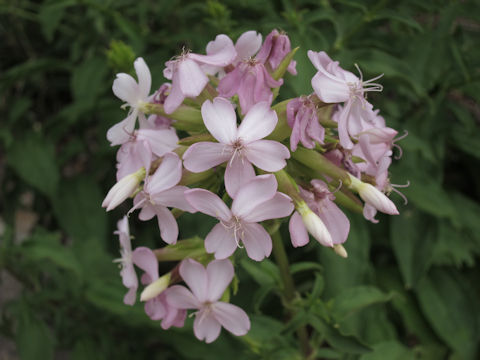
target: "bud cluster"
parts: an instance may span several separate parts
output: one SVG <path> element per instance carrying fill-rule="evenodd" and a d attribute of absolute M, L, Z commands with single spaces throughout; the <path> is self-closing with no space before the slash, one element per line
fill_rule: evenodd
<path fill-rule="evenodd" d="M 385 126 L 385 121 L 366 99 L 366 92 L 383 90 L 375 81 L 380 77 L 365 81 L 359 69 L 360 77 L 343 69 L 324 52 L 308 51 L 308 56 L 318 71 L 311 81 L 313 93 L 275 103 L 287 71 L 292 75 L 297 74 L 294 56 L 298 48 L 292 50 L 288 35 L 274 30 L 263 40 L 254 30 L 242 34 L 235 43 L 226 35 L 219 35 L 207 44 L 205 56 L 186 50 L 165 63 L 164 76 L 170 81 L 151 94 L 151 74 L 144 60 L 139 57 L 134 63 L 137 80 L 125 73 L 117 74 L 112 91 L 129 109 L 127 117 L 108 130 L 107 137 L 112 146 L 120 145 L 117 155 L 117 180 L 102 204 L 108 212 L 130 197 L 134 200 L 128 215 L 139 209 L 138 219 L 146 221 L 156 217 L 161 239 L 169 245 L 154 250 L 139 246 L 132 251 L 127 215 L 118 223 L 118 232 L 121 248 L 121 276 L 128 291 L 123 301 L 133 306 L 139 284 L 134 266 L 144 271 L 141 282 L 145 286 L 140 296 L 151 319 L 160 320 L 163 328 L 183 326 L 187 309 L 195 309 L 194 333 L 198 339 L 210 342 L 217 338 L 222 327 L 236 335 L 246 335 L 251 325 L 244 310 L 228 302 L 234 271 L 235 254 L 243 250 L 253 260 L 260 261 L 269 256 L 272 250 L 271 226 L 264 228 L 266 220 L 272 225 L 288 219 L 291 242 L 295 248 L 309 243 L 309 234 L 323 246 L 329 247 L 342 257 L 348 257 L 342 245 L 347 239 L 350 228 L 349 220 L 338 205 L 351 209 L 363 208 L 364 217 L 374 223 L 376 211 L 393 215 L 398 214 L 397 208 L 387 196 L 393 189 L 388 176 L 397 131 Z M 185 212 L 207 214 L 218 221 L 204 240 L 196 238 L 178 241 L 179 231 L 176 218 Z M 178 261 L 177 265 L 167 274 L 159 274 L 158 261 Z M 182 281 L 190 288 L 176 284 Z"/>

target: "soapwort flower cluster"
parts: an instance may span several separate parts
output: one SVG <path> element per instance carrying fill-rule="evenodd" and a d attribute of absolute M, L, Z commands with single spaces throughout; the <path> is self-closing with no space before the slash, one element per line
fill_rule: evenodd
<path fill-rule="evenodd" d="M 134 63 L 137 79 L 125 73 L 117 74 L 112 90 L 128 110 L 127 117 L 108 130 L 107 137 L 112 146 L 120 146 L 117 155 L 117 182 L 108 193 L 102 205 L 109 211 L 133 197 L 128 215 L 138 212 L 139 221 L 147 221 L 156 218 L 161 239 L 168 244 L 153 250 L 143 246 L 132 248 L 127 215 L 119 221 L 117 232 L 121 248 L 121 276 L 128 291 L 124 299 L 125 304 L 134 305 L 139 284 L 135 267 L 142 271 L 140 301 L 145 302 L 145 311 L 152 320 L 161 320 L 162 328 L 183 327 L 189 309 L 195 309 L 194 332 L 198 339 L 212 342 L 218 337 L 222 327 L 237 336 L 246 334 L 251 326 L 246 312 L 229 302 L 235 259 L 243 254 L 255 261 L 262 261 L 272 253 L 272 234 L 287 220 L 292 247 L 306 246 L 311 236 L 323 246 L 331 248 L 340 256 L 347 257 L 343 243 L 347 240 L 350 228 L 349 220 L 342 209 L 362 210 L 366 219 L 376 223 L 376 211 L 393 215 L 398 214 L 397 206 L 387 197 L 393 189 L 389 179 L 388 168 L 392 160 L 397 131 L 386 126 L 384 120 L 367 100 L 366 93 L 382 91 L 377 78 L 365 81 L 357 65 L 358 76 L 344 69 L 324 52 L 308 51 L 308 56 L 317 72 L 310 82 L 314 92 L 280 102 L 276 101 L 287 72 L 293 77 L 297 72 L 294 56 L 298 48 L 292 50 L 289 36 L 274 29 L 262 44 L 262 36 L 254 31 L 243 33 L 235 43 L 226 35 L 219 35 L 206 45 L 205 55 L 186 50 L 165 63 L 164 76 L 168 81 L 152 92 L 151 74 L 144 60 L 138 57 Z M 217 221 L 206 237 L 178 240 L 180 231 L 176 219 L 185 212 L 206 214 Z M 172 261 L 177 264 L 167 274 L 159 274 L 159 261 Z"/>

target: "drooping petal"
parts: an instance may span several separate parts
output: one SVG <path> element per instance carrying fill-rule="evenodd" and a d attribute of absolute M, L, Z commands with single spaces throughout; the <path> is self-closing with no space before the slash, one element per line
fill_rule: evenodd
<path fill-rule="evenodd" d="M 158 224 L 160 231 L 161 237 L 166 243 L 171 244 L 175 244 L 177 240 L 178 236 L 178 226 L 175 218 L 167 208 L 163 206 L 159 205 L 154 206 L 157 217 Z"/>
<path fill-rule="evenodd" d="M 208 287 L 207 291 L 208 301 L 213 302 L 217 301 L 222 295 L 225 290 L 232 280 L 234 275 L 234 269 L 232 263 L 227 259 L 222 260 L 215 260 L 210 262 L 207 267 Z"/>
<path fill-rule="evenodd" d="M 193 189 L 185 191 L 185 196 L 188 202 L 192 205 L 194 209 L 208 215 L 219 219 L 224 221 L 228 221 L 232 218 L 232 213 L 222 200 L 215 194 L 207 190 L 203 189 Z"/>
<path fill-rule="evenodd" d="M 148 275 L 150 282 L 152 282 L 158 279 L 158 261 L 155 255 L 151 249 L 144 247 L 137 247 L 132 254 L 132 260 L 135 265 L 144 271 Z"/>
<path fill-rule="evenodd" d="M 148 142 L 137 139 L 137 141 L 129 141 L 121 146 L 117 153 L 117 181 L 143 167 L 148 171 L 150 167 L 153 155 L 150 146 Z"/>
<path fill-rule="evenodd" d="M 201 305 L 197 298 L 192 294 L 192 292 L 185 287 L 180 285 L 175 285 L 169 288 L 166 294 L 167 303 L 171 306 L 178 309 L 200 309 Z"/>
<path fill-rule="evenodd" d="M 208 296 L 207 292 L 208 286 L 208 282 L 207 271 L 201 264 L 196 261 L 192 259 L 186 259 L 181 262 L 179 271 L 182 278 L 189 287 L 198 301 L 202 303 L 206 301 Z"/>
<path fill-rule="evenodd" d="M 296 211 L 291 217 L 289 223 L 289 231 L 292 244 L 295 247 L 305 246 L 309 241 L 309 236 L 306 228 L 303 222 L 301 215 Z"/>
<path fill-rule="evenodd" d="M 110 142 L 112 146 L 120 145 L 128 141 L 132 135 L 134 130 L 138 113 L 138 109 L 133 109 L 132 111 L 125 119 L 111 127 L 107 132 L 107 138 Z"/>
<path fill-rule="evenodd" d="M 230 146 L 219 143 L 207 142 L 199 142 L 190 146 L 183 155 L 184 167 L 188 170 L 196 173 L 204 171 L 227 161 L 231 158 L 233 150 Z"/>
<path fill-rule="evenodd" d="M 228 73 L 221 79 L 217 88 L 220 96 L 225 97 L 230 97 L 237 93 L 237 91 L 239 88 L 243 75 L 241 64 L 239 64 L 234 70 Z"/>
<path fill-rule="evenodd" d="M 248 255 L 252 260 L 260 261 L 269 256 L 272 250 L 272 241 L 270 236 L 266 230 L 260 225 L 256 223 L 242 223 L 242 228 L 243 232 L 242 241 L 244 245 Z"/>
<path fill-rule="evenodd" d="M 213 314 L 218 322 L 227 330 L 233 334 L 237 336 L 243 336 L 249 331 L 250 327 L 250 321 L 247 315 L 244 310 L 232 304 L 223 302 L 217 302 L 212 305 L 212 310 Z"/>
<path fill-rule="evenodd" d="M 240 188 L 232 204 L 232 213 L 241 218 L 248 216 L 256 207 L 268 200 L 272 199 L 275 195 L 277 188 L 277 182 L 274 175 L 270 174 L 268 175 L 262 175 L 256 177 Z"/>
<path fill-rule="evenodd" d="M 217 339 L 219 335 L 221 330 L 221 326 L 214 316 L 209 310 L 205 309 L 201 309 L 196 315 L 194 322 L 194 333 L 196 337 L 200 340 L 205 340 L 206 343 L 210 343 Z"/>
<path fill-rule="evenodd" d="M 188 58 L 199 62 L 205 64 L 223 67 L 229 65 L 233 61 L 237 54 L 232 40 L 226 35 L 222 34 L 217 35 L 213 43 L 209 44 L 208 55 L 201 55 L 193 53 L 188 54 Z"/>
<path fill-rule="evenodd" d="M 201 109 L 202 117 L 206 127 L 216 140 L 224 144 L 231 144 L 237 139 L 237 127 L 235 110 L 229 100 L 217 96 L 213 101 L 213 103 L 208 100 L 204 102 Z"/>
<path fill-rule="evenodd" d="M 134 304 L 136 300 L 136 295 L 137 287 L 130 287 L 128 291 L 125 295 L 123 299 L 124 304 L 129 305 L 134 305 Z"/>
<path fill-rule="evenodd" d="M 344 106 L 338 110 L 338 131 L 340 143 L 344 148 L 348 149 L 352 149 L 354 145 L 350 138 L 348 131 L 348 123 L 352 106 L 354 101 L 352 100 L 346 102 Z"/>
<path fill-rule="evenodd" d="M 144 99 L 148 97 L 151 87 L 151 74 L 149 69 L 143 58 L 140 57 L 135 60 L 134 65 L 138 80 L 138 85 L 140 97 Z"/>
<path fill-rule="evenodd" d="M 184 194 L 189 188 L 185 186 L 175 186 L 171 188 L 163 191 L 151 197 L 154 203 L 165 205 L 163 206 L 177 208 L 183 211 L 187 211 L 191 213 L 197 212 L 190 204 L 186 199 Z"/>
<path fill-rule="evenodd" d="M 116 78 L 113 83 L 112 89 L 115 95 L 122 100 L 130 104 L 135 104 L 140 98 L 140 92 L 139 87 L 137 83 L 133 77 L 125 73 L 120 73 L 116 75 Z"/>
<path fill-rule="evenodd" d="M 255 177 L 255 172 L 250 162 L 237 156 L 228 162 L 226 169 L 224 178 L 226 191 L 232 199 L 235 198 L 237 192 L 242 186 Z"/>
<path fill-rule="evenodd" d="M 278 118 L 276 112 L 272 110 L 267 102 L 259 102 L 249 109 L 238 129 L 238 137 L 241 138 L 244 143 L 249 143 L 253 141 L 261 139 L 269 135 L 274 129 L 278 121 Z"/>
<path fill-rule="evenodd" d="M 237 247 L 237 243 L 235 240 L 235 235 L 233 229 L 227 229 L 225 225 L 221 223 L 219 223 L 214 226 L 205 239 L 205 248 L 208 253 L 214 253 L 216 259 L 225 259 L 233 254 Z"/>
<path fill-rule="evenodd" d="M 242 218 L 245 222 L 260 222 L 265 220 L 285 217 L 291 214 L 294 208 L 294 206 L 290 197 L 282 193 L 277 192 L 273 198 L 262 203 L 255 207 L 252 211 Z"/>
<path fill-rule="evenodd" d="M 178 156 L 174 153 L 166 153 L 160 165 L 157 169 L 154 174 L 147 178 L 144 190 L 151 195 L 159 193 L 176 185 L 180 181 L 182 174 L 182 166 L 181 161 Z"/>
<path fill-rule="evenodd" d="M 290 158 L 290 153 L 287 147 L 277 141 L 269 140 L 258 140 L 248 144 L 246 147 L 245 155 L 250 162 L 259 168 L 269 172 L 275 172 L 280 170 L 286 166 L 286 159 Z"/>

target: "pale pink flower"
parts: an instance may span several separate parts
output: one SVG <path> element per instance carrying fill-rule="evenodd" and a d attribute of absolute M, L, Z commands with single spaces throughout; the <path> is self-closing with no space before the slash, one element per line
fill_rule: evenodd
<path fill-rule="evenodd" d="M 107 133 L 107 138 L 111 143 L 112 146 L 122 144 L 128 141 L 135 127 L 137 116 L 141 122 L 146 122 L 145 114 L 140 110 L 144 104 L 149 101 L 149 94 L 151 86 L 151 75 L 148 67 L 142 58 L 137 58 L 134 63 L 135 70 L 138 78 L 138 83 L 131 75 L 124 73 L 119 73 L 116 78 L 113 84 L 112 89 L 115 95 L 127 104 L 123 104 L 130 107 L 128 116 L 126 118 L 109 129 Z"/>
<path fill-rule="evenodd" d="M 162 329 L 167 329 L 172 326 L 179 327 L 183 327 L 186 316 L 186 310 L 180 309 L 177 307 L 172 306 L 167 303 L 166 298 L 170 288 L 166 288 L 168 285 L 168 280 L 164 285 L 157 290 L 157 294 L 153 294 L 150 298 L 141 301 L 146 301 L 144 309 L 147 315 L 153 320 L 162 320 L 161 325 Z M 151 286 L 157 282 L 163 279 L 159 278 L 158 267 L 158 262 L 153 251 L 145 247 L 139 247 L 134 250 L 132 257 L 133 263 L 138 267 L 144 271 L 141 280 L 142 284 Z"/>
<path fill-rule="evenodd" d="M 134 305 L 136 298 L 136 293 L 138 286 L 138 281 L 133 264 L 132 258 L 131 239 L 129 229 L 128 219 L 125 215 L 117 224 L 117 231 L 114 233 L 119 236 L 121 258 L 113 261 L 120 263 L 121 269 L 120 274 L 122 278 L 123 285 L 129 289 L 124 297 L 123 302 L 128 305 Z"/>
<path fill-rule="evenodd" d="M 225 186 L 230 196 L 234 197 L 239 187 L 255 176 L 252 164 L 265 171 L 272 172 L 278 171 L 286 166 L 286 160 L 291 156 L 287 148 L 277 141 L 261 140 L 273 131 L 278 121 L 276 113 L 264 102 L 258 103 L 247 113 L 239 127 L 237 129 L 236 115 L 232 104 L 226 99 L 218 97 L 211 102 L 207 100 L 202 106 L 202 115 L 205 125 L 214 138 L 219 141 L 218 143 L 208 142 L 198 142 L 189 147 L 183 156 L 185 169 L 194 172 L 201 172 L 228 161 L 225 176 Z"/>
<path fill-rule="evenodd" d="M 238 94 L 242 114 L 246 113 L 256 104 L 260 102 L 265 102 L 271 105 L 273 98 L 272 88 L 277 88 L 283 84 L 283 80 L 274 80 L 272 76 L 267 71 L 263 63 L 251 57 L 250 59 L 241 61 L 233 70 L 220 80 L 218 87 L 219 95 L 228 98 Z"/>
<path fill-rule="evenodd" d="M 201 55 L 189 52 L 185 52 L 177 58 L 166 62 L 166 67 L 164 71 L 164 77 L 172 81 L 172 86 L 169 94 L 164 103 L 164 109 L 167 114 L 174 112 L 180 105 L 186 97 L 195 98 L 201 93 L 209 81 L 207 76 L 200 65 L 208 65 L 224 67 L 230 64 L 236 56 L 235 48 L 232 41 L 228 36 L 222 34 L 217 36 L 215 40 L 210 47 L 212 50 L 209 55 Z"/>
<path fill-rule="evenodd" d="M 219 300 L 227 287 L 233 279 L 234 274 L 234 270 L 233 266 L 229 260 L 215 260 L 209 263 L 206 268 L 199 263 L 191 259 L 185 259 L 180 266 L 180 274 L 184 281 L 189 286 L 190 290 L 183 286 L 178 285 L 172 286 L 167 294 L 167 301 L 172 307 L 176 307 L 180 309 L 198 309 L 195 313 L 195 319 L 193 327 L 195 336 L 200 340 L 205 340 L 206 343 L 210 343 L 217 339 L 220 333 L 222 327 L 237 336 L 243 336 L 250 330 L 250 322 L 247 314 L 240 308 L 232 304 L 220 301 Z"/>
<path fill-rule="evenodd" d="M 288 125 L 293 129 L 290 138 L 290 147 L 292 151 L 295 151 L 299 142 L 301 142 L 304 147 L 311 149 L 315 148 L 315 141 L 321 144 L 324 142 L 325 130 L 319 123 L 318 118 L 316 104 L 312 101 L 311 96 L 292 99 L 287 105 L 286 112 Z"/>
<path fill-rule="evenodd" d="M 196 210 L 216 218 L 221 221 L 213 227 L 205 239 L 205 248 L 208 253 L 214 253 L 216 259 L 223 259 L 232 255 L 237 247 L 245 246 L 248 256 L 257 262 L 270 255 L 272 248 L 272 241 L 270 235 L 258 222 L 270 219 L 281 218 L 289 215 L 294 208 L 291 199 L 283 193 L 277 192 L 277 183 L 273 174 L 258 176 L 248 182 L 239 189 L 234 199 L 230 210 L 218 196 L 209 191 L 202 189 L 193 189 L 185 192 L 185 197 Z"/>
<path fill-rule="evenodd" d="M 167 207 L 172 207 L 187 211 L 194 212 L 194 210 L 186 200 L 184 194 L 187 187 L 177 185 L 181 178 L 182 174 L 182 166 L 181 161 L 175 153 L 167 153 L 164 157 L 160 165 L 153 175 L 146 178 L 144 183 L 143 190 L 137 194 L 134 200 L 134 206 L 130 212 L 138 208 L 142 209 L 139 215 L 139 219 L 145 221 L 149 220 L 155 216 L 157 217 L 161 238 L 170 245 L 176 243 L 178 235 L 178 226 L 176 220 Z"/>
<path fill-rule="evenodd" d="M 320 100 L 326 103 L 345 103 L 344 107 L 339 107 L 338 114 L 338 128 L 340 143 L 344 148 L 351 149 L 353 146 L 350 136 L 357 134 L 362 127 L 364 122 L 373 122 L 377 114 L 373 111 L 373 107 L 365 98 L 365 93 L 373 91 L 382 91 L 383 87 L 379 84 L 373 82 L 381 76 L 363 82 L 363 77 L 359 78 L 351 72 L 345 70 L 340 67 L 338 61 L 334 61 L 324 52 L 315 52 L 308 50 L 308 56 L 318 71 L 311 81 L 313 89 Z M 351 130 L 355 128 L 358 130 Z"/>
<path fill-rule="evenodd" d="M 265 41 L 256 57 L 258 61 L 262 62 L 264 64 L 268 62 L 273 70 L 276 70 L 287 54 L 288 55 L 291 51 L 291 45 L 289 37 L 285 33 L 281 33 L 275 29 L 266 37 Z M 292 60 L 289 65 L 287 69 L 292 75 L 297 75 L 296 66 L 296 61 Z"/>

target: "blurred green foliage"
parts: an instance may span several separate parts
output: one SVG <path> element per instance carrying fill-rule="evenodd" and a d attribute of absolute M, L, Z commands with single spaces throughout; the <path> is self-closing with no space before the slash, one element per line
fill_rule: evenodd
<path fill-rule="evenodd" d="M 25 360 L 62 358 L 79 359 L 299 359 L 294 330 L 306 324 L 312 334 L 318 359 L 477 359 L 480 330 L 480 278 L 478 259 L 480 252 L 480 62 L 480 7 L 477 1 L 401 1 L 323 0 L 273 1 L 88 0 L 0 1 L 0 275 L 0 356 Z M 115 151 L 104 138 L 107 129 L 124 117 L 119 103 L 110 90 L 115 72 L 130 72 L 134 57 L 142 55 L 150 66 L 155 87 L 161 86 L 164 62 L 187 46 L 199 53 L 218 32 L 235 38 L 244 31 L 254 29 L 266 36 L 274 27 L 288 32 L 293 45 L 302 47 L 296 56 L 298 77 L 288 77 L 279 97 L 283 99 L 312 92 L 310 80 L 315 71 L 305 54 L 308 49 L 327 52 L 349 70 L 357 62 L 367 79 L 383 72 L 384 92 L 369 98 L 391 127 L 410 133 L 400 144 L 404 156 L 392 166 L 392 183 L 404 184 L 408 179 L 412 185 L 404 190 L 410 204 L 400 207 L 401 216 L 381 217 L 378 225 L 367 224 L 359 215 L 348 214 L 353 226 L 346 247 L 350 257 L 345 260 L 314 243 L 298 250 L 287 245 L 297 288 L 302 296 L 297 300 L 298 314 L 291 320 L 282 316 L 278 270 L 273 261 L 256 263 L 245 258 L 238 263 L 239 291 L 231 300 L 245 307 L 252 316 L 252 331 L 242 339 L 223 334 L 214 344 L 206 345 L 193 338 L 190 319 L 185 329 L 165 331 L 146 317 L 140 304 L 131 308 L 122 304 L 124 290 L 112 259 L 118 256 L 118 243 L 112 232 L 125 207 L 107 215 L 100 206 L 104 195 L 115 179 Z M 137 245 L 160 246 L 156 224 L 131 222 Z M 210 230 L 203 217 L 180 218 L 184 236 Z"/>

